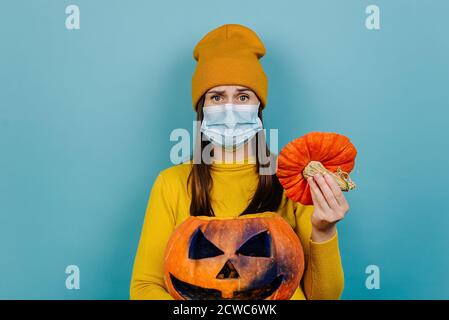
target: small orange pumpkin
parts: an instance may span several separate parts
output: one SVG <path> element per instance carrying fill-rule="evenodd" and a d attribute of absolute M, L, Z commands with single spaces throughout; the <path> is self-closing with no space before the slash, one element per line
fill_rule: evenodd
<path fill-rule="evenodd" d="M 169 293 L 177 300 L 254 300 L 260 299 L 273 300 L 289 299 L 298 287 L 304 270 L 304 256 L 302 247 L 299 239 L 289 224 L 280 216 L 272 212 L 264 214 L 244 215 L 234 218 L 195 216 L 191 216 L 176 228 L 169 240 L 165 249 L 164 272 L 165 283 Z"/>
<path fill-rule="evenodd" d="M 333 176 L 342 191 L 348 191 L 356 187 L 355 183 L 350 179 L 349 174 L 355 165 L 356 149 L 349 139 L 343 135 L 335 133 L 319 132 L 311 132 L 288 143 L 279 153 L 278 158 L 276 174 L 285 191 L 286 196 L 292 200 L 300 203 L 304 205 L 309 205 L 313 203 L 311 196 L 307 178 L 319 172 L 321 173 L 328 172 Z"/>

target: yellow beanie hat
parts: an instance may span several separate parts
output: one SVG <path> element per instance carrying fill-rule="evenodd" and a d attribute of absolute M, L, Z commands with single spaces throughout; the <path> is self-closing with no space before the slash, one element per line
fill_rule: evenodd
<path fill-rule="evenodd" d="M 262 109 L 265 106 L 267 97 L 268 85 L 268 79 L 259 60 L 265 53 L 265 48 L 262 42 L 254 31 L 244 26 L 237 24 L 225 24 L 211 31 L 202 38 L 193 50 L 193 57 L 197 62 L 196 69 L 192 78 L 192 101 L 194 110 L 203 93 L 204 95 L 210 88 L 221 85 L 239 85 L 247 87 L 254 91 L 260 100 Z"/>

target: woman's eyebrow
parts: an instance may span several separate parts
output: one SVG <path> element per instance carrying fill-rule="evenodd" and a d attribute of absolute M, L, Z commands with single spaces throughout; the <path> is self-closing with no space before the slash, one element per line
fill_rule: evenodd
<path fill-rule="evenodd" d="M 240 88 L 235 90 L 239 91 L 237 92 L 251 91 L 250 89 L 246 88 Z"/>
<path fill-rule="evenodd" d="M 212 91 L 208 91 L 207 94 L 216 93 L 217 94 L 221 94 L 225 93 L 225 90 L 220 90 L 222 91 L 216 90 L 210 90 Z"/>

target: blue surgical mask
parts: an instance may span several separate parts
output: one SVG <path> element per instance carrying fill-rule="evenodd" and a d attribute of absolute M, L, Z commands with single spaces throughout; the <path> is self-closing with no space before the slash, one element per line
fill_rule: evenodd
<path fill-rule="evenodd" d="M 223 147 L 228 150 L 234 150 L 238 148 L 253 137 L 259 131 L 263 129 L 263 125 L 258 115 L 259 104 L 255 105 L 248 105 L 228 104 L 209 106 L 203 108 L 204 117 L 200 129 L 210 142 L 218 146 Z"/>

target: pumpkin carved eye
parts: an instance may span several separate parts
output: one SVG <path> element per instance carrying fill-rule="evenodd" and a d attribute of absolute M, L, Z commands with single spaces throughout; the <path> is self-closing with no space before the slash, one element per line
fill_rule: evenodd
<path fill-rule="evenodd" d="M 192 237 L 190 244 L 188 257 L 191 259 L 200 259 L 214 257 L 224 254 L 224 252 L 217 247 L 205 237 L 202 231 L 198 228 Z"/>
<path fill-rule="evenodd" d="M 271 257 L 271 238 L 267 230 L 255 235 L 248 240 L 242 245 L 240 247 L 235 253 L 247 256 L 260 257 Z"/>

